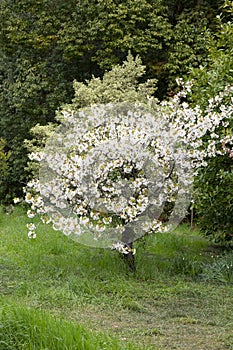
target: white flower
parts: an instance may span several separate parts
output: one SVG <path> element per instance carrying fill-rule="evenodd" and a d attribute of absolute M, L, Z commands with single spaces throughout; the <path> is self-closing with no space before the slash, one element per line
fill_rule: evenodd
<path fill-rule="evenodd" d="M 33 218 L 35 216 L 35 212 L 31 211 L 33 210 L 28 210 L 27 213 L 28 218 Z"/>
<path fill-rule="evenodd" d="M 36 235 L 35 231 L 29 231 L 28 234 L 28 238 L 33 239 L 37 238 L 36 237 Z"/>
<path fill-rule="evenodd" d="M 105 225 L 107 225 L 111 223 L 112 221 L 112 217 L 104 217 L 102 220 Z"/>
<path fill-rule="evenodd" d="M 21 201 L 21 199 L 17 197 L 16 196 L 13 200 L 14 204 L 20 203 Z"/>
<path fill-rule="evenodd" d="M 34 152 L 28 155 L 28 156 L 30 160 L 34 160 L 39 162 L 42 161 L 45 155 L 44 152 Z"/>
<path fill-rule="evenodd" d="M 35 224 L 34 223 L 30 223 L 26 225 L 27 227 L 30 231 L 34 231 L 36 228 Z"/>
<path fill-rule="evenodd" d="M 50 218 L 47 216 L 41 216 L 41 221 L 45 224 L 47 224 L 51 222 L 52 220 L 52 218 Z"/>
<path fill-rule="evenodd" d="M 33 203 L 34 199 L 31 193 L 27 193 L 25 197 L 25 201 L 28 203 Z"/>
<path fill-rule="evenodd" d="M 88 217 L 80 217 L 80 219 L 79 220 L 81 225 L 85 225 L 90 221 Z"/>
<path fill-rule="evenodd" d="M 99 215 L 101 214 L 98 213 L 92 212 L 91 211 L 90 216 L 93 220 L 98 220 L 99 219 Z"/>
<path fill-rule="evenodd" d="M 130 248 L 127 244 L 120 242 L 118 242 L 116 243 L 111 246 L 111 250 L 116 250 L 123 254 L 128 255 L 130 253 L 132 253 L 134 256 L 136 253 L 136 249 L 134 248 Z"/>
<path fill-rule="evenodd" d="M 102 225 L 97 224 L 95 227 L 97 232 L 104 232 L 105 231 L 105 227 Z"/>

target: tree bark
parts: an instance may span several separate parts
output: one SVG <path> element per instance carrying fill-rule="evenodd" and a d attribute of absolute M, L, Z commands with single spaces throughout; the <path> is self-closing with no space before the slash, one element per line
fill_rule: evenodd
<path fill-rule="evenodd" d="M 126 263 L 132 273 L 136 271 L 135 261 L 134 256 L 132 251 L 133 247 L 133 241 L 135 237 L 135 234 L 132 228 L 126 228 L 123 233 L 122 236 L 122 242 L 126 245 L 124 246 L 129 248 L 129 252 L 128 254 L 124 254 L 124 258 L 126 262 Z"/>

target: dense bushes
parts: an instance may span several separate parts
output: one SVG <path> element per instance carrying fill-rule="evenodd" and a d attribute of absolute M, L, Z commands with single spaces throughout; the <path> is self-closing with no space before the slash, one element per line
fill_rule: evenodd
<path fill-rule="evenodd" d="M 195 190 L 195 203 L 198 222 L 200 227 L 207 236 L 214 240 L 222 243 L 226 242 L 233 241 L 233 183 L 233 160 L 228 154 L 224 157 L 218 156 L 213 159 L 208 160 L 208 166 L 200 171 L 199 175 L 196 179 Z M 233 62 L 232 58 L 233 50 L 233 24 L 228 20 L 233 11 L 232 4 L 226 2 L 222 10 L 222 15 L 216 18 L 216 23 L 217 29 L 214 37 L 213 35 L 208 42 L 209 52 L 206 65 L 192 70 L 191 76 L 195 81 L 192 98 L 192 102 L 205 106 L 212 97 L 226 86 L 233 84 L 233 79 L 232 75 L 233 67 Z M 233 120 L 231 120 L 228 126 L 224 128 L 220 128 L 217 132 L 220 141 L 225 135 L 231 140 L 233 136 Z M 228 99 L 225 104 L 232 105 L 232 100 Z"/>
<path fill-rule="evenodd" d="M 233 160 L 226 156 L 227 157 L 216 158 L 209 160 L 208 166 L 201 171 L 197 180 L 196 197 L 196 207 L 198 214 L 198 222 L 205 234 L 216 241 L 221 243 L 228 242 L 233 239 Z"/>

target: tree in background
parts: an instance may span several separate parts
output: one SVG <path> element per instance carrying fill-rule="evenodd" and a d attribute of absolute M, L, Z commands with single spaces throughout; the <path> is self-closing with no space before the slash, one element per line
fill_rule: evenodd
<path fill-rule="evenodd" d="M 231 118 L 228 125 L 219 129 L 216 136 L 220 140 L 225 137 L 227 141 L 220 146 L 228 151 L 224 157 L 217 157 L 208 160 L 208 166 L 201 170 L 196 180 L 195 201 L 195 205 L 197 212 L 198 222 L 204 233 L 212 239 L 221 243 L 232 242 L 233 236 L 233 164 L 231 156 L 230 158 L 231 150 L 230 143 L 233 138 L 233 119 Z M 230 16 L 233 12 L 233 2 L 227 1 L 223 6 L 221 15 L 217 17 L 216 23 L 218 24 L 218 29 L 208 42 L 208 58 L 206 64 L 198 68 L 193 69 L 191 75 L 195 82 L 192 97 L 192 101 L 206 107 L 209 100 L 213 100 L 215 95 L 226 86 L 233 84 L 233 62 L 232 58 L 233 52 L 233 24 L 229 20 Z M 232 104 L 232 100 L 228 98 L 227 105 Z"/>
<path fill-rule="evenodd" d="M 4 180 L 4 191 L 1 196 L 1 201 L 9 201 L 15 196 L 20 196 L 27 177 L 25 170 L 27 158 L 23 142 L 32 126 L 38 123 L 45 124 L 54 119 L 55 111 L 59 105 L 71 98 L 73 77 L 78 75 L 76 71 L 77 66 L 64 59 L 57 43 L 58 39 L 57 33 L 70 10 L 71 2 L 36 1 L 8 1 L 2 0 L 0 6 L 0 21 L 1 25 L 0 44 L 0 81 L 1 85 L 0 98 L 0 136 L 6 139 L 7 143 L 6 148 L 12 151 L 9 161 L 9 174 Z"/>

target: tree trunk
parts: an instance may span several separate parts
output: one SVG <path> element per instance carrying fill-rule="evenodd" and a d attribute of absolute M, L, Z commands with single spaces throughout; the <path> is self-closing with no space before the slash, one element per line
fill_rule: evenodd
<path fill-rule="evenodd" d="M 126 262 L 126 263 L 132 273 L 136 271 L 135 261 L 134 256 L 132 251 L 133 247 L 133 240 L 135 236 L 134 230 L 130 228 L 126 228 L 123 233 L 122 236 L 122 242 L 126 245 L 124 246 L 129 248 L 129 252 L 128 254 L 124 254 L 124 258 Z"/>

